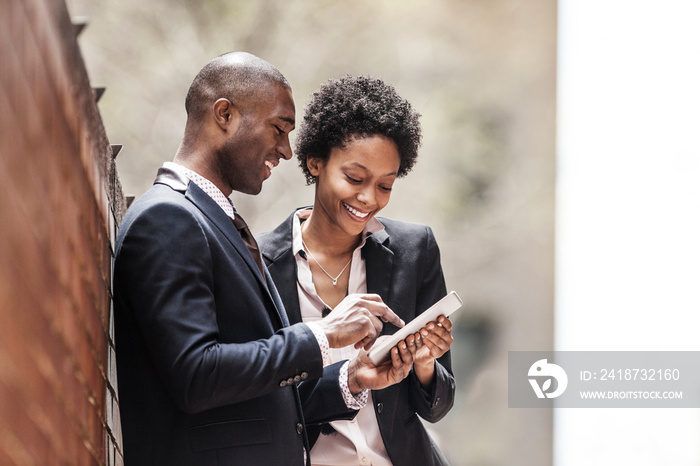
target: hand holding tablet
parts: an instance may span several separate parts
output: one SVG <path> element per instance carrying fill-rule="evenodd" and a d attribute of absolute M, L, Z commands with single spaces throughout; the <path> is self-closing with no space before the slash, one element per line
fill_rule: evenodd
<path fill-rule="evenodd" d="M 389 358 L 391 348 L 395 346 L 410 335 L 418 332 L 430 322 L 437 320 L 440 315 L 447 317 L 460 308 L 462 304 L 462 301 L 456 292 L 452 291 L 443 298 L 403 327 L 390 337 L 376 343 L 369 351 L 368 356 L 376 366 Z"/>

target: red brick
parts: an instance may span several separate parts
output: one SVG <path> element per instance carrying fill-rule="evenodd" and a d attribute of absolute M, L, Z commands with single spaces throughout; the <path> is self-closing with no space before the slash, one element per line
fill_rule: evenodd
<path fill-rule="evenodd" d="M 0 2 L 0 55 L 4 56 L 0 76 L 0 125 L 13 137 L 0 140 L 0 182 L 5 200 L 0 205 L 0 305 L 11 312 L 0 312 L 0 463 L 35 463 L 98 464 L 106 462 L 121 464 L 119 417 L 111 403 L 105 408 L 107 385 L 114 382 L 108 365 L 110 289 L 113 232 L 107 230 L 113 223 L 105 189 L 113 189 L 103 175 L 110 172 L 99 164 L 108 162 L 106 138 L 93 101 L 85 70 L 79 66 L 82 62 L 63 4 L 48 0 L 26 0 L 22 2 Z M 110 196 L 122 206 L 121 192 Z M 105 436 L 116 440 L 106 445 Z"/>

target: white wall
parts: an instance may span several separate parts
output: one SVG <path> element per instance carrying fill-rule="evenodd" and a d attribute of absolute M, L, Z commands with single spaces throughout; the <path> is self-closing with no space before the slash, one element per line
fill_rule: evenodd
<path fill-rule="evenodd" d="M 700 26 L 700 2 L 693 0 L 559 0 L 558 124 L 556 350 L 700 350 Z M 700 409 L 589 410 L 559 409 L 555 410 L 554 455 L 556 466 L 597 465 L 700 465 Z"/>

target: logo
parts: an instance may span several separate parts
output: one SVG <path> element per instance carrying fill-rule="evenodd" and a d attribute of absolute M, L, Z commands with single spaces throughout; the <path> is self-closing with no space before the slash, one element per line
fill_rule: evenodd
<path fill-rule="evenodd" d="M 529 381 L 534 391 L 538 398 L 555 398 L 561 395 L 566 389 L 568 382 L 568 378 L 566 372 L 558 365 L 551 363 L 547 363 L 547 359 L 541 359 L 534 363 L 528 371 Z M 556 390 L 548 392 L 552 387 L 552 380 L 556 380 Z M 544 379 L 541 386 L 537 380 Z"/>

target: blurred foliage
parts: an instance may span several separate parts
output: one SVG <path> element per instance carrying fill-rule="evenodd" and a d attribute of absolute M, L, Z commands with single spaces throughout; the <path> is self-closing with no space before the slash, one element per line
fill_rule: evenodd
<path fill-rule="evenodd" d="M 185 123 L 184 98 L 192 78 L 210 58 L 232 50 L 248 50 L 277 66 L 293 85 L 299 121 L 308 98 L 325 80 L 348 74 L 368 74 L 388 80 L 423 116 L 424 139 L 417 165 L 405 179 L 398 181 L 384 215 L 431 225 L 440 244 L 448 289 L 456 289 L 465 300 L 465 309 L 454 318 L 456 339 L 453 356 L 459 391 L 456 406 L 446 419 L 431 428 L 454 464 L 505 465 L 551 464 L 551 414 L 507 410 L 505 367 L 508 349 L 548 349 L 552 346 L 553 267 L 556 0 L 354 0 L 259 0 L 66 0 L 72 15 L 90 17 L 90 25 L 79 38 L 93 85 L 108 87 L 99 105 L 111 143 L 125 145 L 116 162 L 125 193 L 140 196 L 150 187 L 157 168 L 176 153 Z M 297 206 L 312 204 L 313 196 L 294 160 L 281 164 L 256 198 L 235 193 L 234 200 L 256 233 L 273 228 Z"/>

